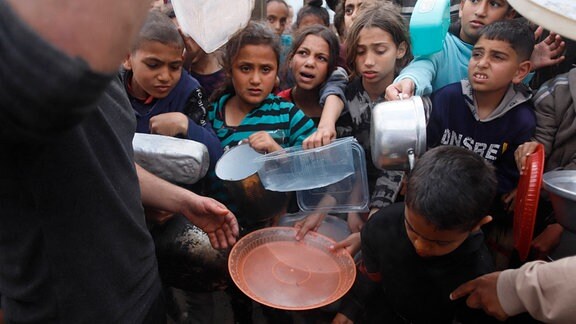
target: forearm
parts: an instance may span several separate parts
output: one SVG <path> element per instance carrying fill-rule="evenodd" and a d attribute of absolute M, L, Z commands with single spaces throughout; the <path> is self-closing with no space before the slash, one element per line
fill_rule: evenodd
<path fill-rule="evenodd" d="M 336 122 L 340 116 L 344 108 L 344 103 L 337 95 L 331 95 L 326 98 L 326 102 L 324 106 L 318 128 L 327 127 L 335 127 Z"/>
<path fill-rule="evenodd" d="M 180 213 L 184 202 L 189 201 L 191 195 L 195 195 L 195 194 L 160 178 L 147 171 L 136 163 L 136 168 L 140 184 L 142 204 L 146 207 L 174 213 Z"/>
<path fill-rule="evenodd" d="M 498 297 L 505 312 L 511 316 L 527 311 L 535 318 L 540 321 L 558 323 L 570 323 L 576 316 L 576 308 L 573 307 L 576 288 L 576 281 L 572 280 L 576 269 L 576 257 L 569 257 L 549 263 L 541 262 L 531 262 L 515 270 L 507 270 L 501 273 L 497 285 Z"/>
<path fill-rule="evenodd" d="M 28 0 L 6 0 L 22 20 L 44 39 L 60 50 L 72 57 L 79 57 L 85 60 L 95 72 L 112 73 L 117 70 L 120 63 L 127 53 L 129 44 L 140 28 L 150 5 L 148 1 L 136 0 L 117 1 L 113 0 L 89 1 L 67 0 L 46 0 L 42 1 Z"/>

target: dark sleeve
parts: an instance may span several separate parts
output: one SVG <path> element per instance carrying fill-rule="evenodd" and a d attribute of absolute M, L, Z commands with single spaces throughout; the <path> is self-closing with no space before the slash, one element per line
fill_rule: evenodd
<path fill-rule="evenodd" d="M 210 108 L 210 105 L 202 87 L 198 87 L 192 92 L 187 101 L 184 112 L 188 117 L 189 123 L 188 128 L 187 139 L 193 140 L 202 143 L 207 147 L 210 159 L 210 169 L 214 169 L 216 163 L 222 155 L 223 152 L 220 141 L 214 131 L 211 124 L 207 120 L 207 112 Z"/>
<path fill-rule="evenodd" d="M 368 302 L 376 293 L 380 286 L 378 278 L 380 276 L 377 263 L 376 254 L 373 243 L 374 233 L 371 229 L 369 224 L 373 224 L 375 222 L 368 222 L 362 230 L 361 235 L 362 240 L 361 245 L 362 257 L 358 266 L 356 279 L 353 286 L 343 299 L 340 307 L 339 312 L 345 315 L 351 320 L 356 322 L 360 316 L 365 310 L 365 306 Z"/>
<path fill-rule="evenodd" d="M 49 140 L 51 135 L 60 133 L 74 126 L 95 108 L 95 104 L 108 85 L 112 75 L 103 75 L 92 72 L 86 62 L 79 58 L 73 58 L 60 51 L 45 41 L 24 23 L 17 16 L 4 1 L 0 1 L 0 52 L 2 56 L 0 63 L 0 99 L 0 138 L 11 141 L 40 141 Z"/>

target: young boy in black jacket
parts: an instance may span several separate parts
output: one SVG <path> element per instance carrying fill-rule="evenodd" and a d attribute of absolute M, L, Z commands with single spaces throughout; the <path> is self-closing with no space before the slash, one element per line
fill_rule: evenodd
<path fill-rule="evenodd" d="M 496 193 L 496 179 L 493 168 L 478 155 L 463 148 L 444 146 L 431 149 L 420 158 L 408 178 L 405 203 L 398 203 L 382 209 L 372 216 L 361 231 L 362 258 L 355 284 L 343 299 L 334 323 L 347 323 L 351 321 L 381 323 L 438 323 L 469 322 L 484 323 L 493 321 L 480 312 L 468 309 L 464 303 L 451 301 L 449 297 L 451 291 L 468 280 L 492 271 L 493 267 L 480 227 L 493 219 L 486 214 Z"/>

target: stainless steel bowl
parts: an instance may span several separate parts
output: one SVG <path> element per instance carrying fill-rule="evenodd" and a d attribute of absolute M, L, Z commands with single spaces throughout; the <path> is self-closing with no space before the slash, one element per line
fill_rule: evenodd
<path fill-rule="evenodd" d="M 382 102 L 373 107 L 371 123 L 371 135 L 370 140 L 373 164 L 379 169 L 407 171 L 413 167 L 414 159 L 423 154 L 426 150 L 426 116 L 424 107 L 424 103 L 421 97 L 415 96 L 408 99 Z"/>
<path fill-rule="evenodd" d="M 565 228 L 576 233 L 576 170 L 561 170 L 546 172 L 543 176 L 543 187 L 549 194 L 550 200 L 551 200 L 557 221 Z"/>

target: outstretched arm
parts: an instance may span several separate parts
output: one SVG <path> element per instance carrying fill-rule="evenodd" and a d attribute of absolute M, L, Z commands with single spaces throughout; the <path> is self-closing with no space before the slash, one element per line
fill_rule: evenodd
<path fill-rule="evenodd" d="M 200 196 L 192 192 L 163 180 L 155 176 L 136 164 L 137 171 L 141 190 L 142 201 L 144 206 L 153 208 L 157 210 L 181 214 L 188 218 L 192 223 L 207 233 L 213 247 L 217 249 L 222 248 L 226 248 L 234 244 L 239 233 L 238 223 L 235 217 L 224 205 L 213 199 L 206 197 Z"/>

